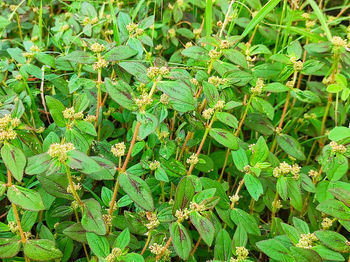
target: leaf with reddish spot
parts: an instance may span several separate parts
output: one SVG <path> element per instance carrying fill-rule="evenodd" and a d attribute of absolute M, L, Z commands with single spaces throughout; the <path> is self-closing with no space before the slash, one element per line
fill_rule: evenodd
<path fill-rule="evenodd" d="M 191 212 L 190 217 L 192 223 L 200 234 L 204 242 L 210 247 L 214 239 L 215 229 L 213 225 L 210 221 L 210 220 L 205 217 L 201 215 L 197 212 Z"/>
<path fill-rule="evenodd" d="M 134 202 L 139 206 L 144 209 L 148 211 L 153 211 L 154 207 L 152 195 L 151 191 L 149 187 L 145 181 L 138 177 L 134 175 L 130 174 L 122 173 L 119 178 L 119 182 L 121 187 Z"/>
<path fill-rule="evenodd" d="M 170 237 L 171 235 L 173 245 L 176 252 L 181 259 L 186 260 L 188 257 L 191 251 L 191 244 L 192 242 L 188 233 L 185 227 L 181 224 L 177 222 L 171 224 L 169 229 L 170 231 Z"/>
<path fill-rule="evenodd" d="M 24 169 L 26 164 L 26 158 L 22 150 L 8 143 L 5 143 L 3 147 L 1 149 L 1 156 L 7 169 L 8 169 L 16 180 L 20 182 L 22 180 L 23 176 Z"/>
<path fill-rule="evenodd" d="M 189 203 L 192 199 L 195 193 L 195 189 L 191 177 L 186 176 L 181 179 L 181 180 L 178 185 L 176 190 L 175 201 L 173 208 L 173 214 L 175 214 L 176 210 L 181 210 L 187 207 L 188 207 Z"/>
<path fill-rule="evenodd" d="M 214 138 L 217 142 L 224 146 L 234 150 L 237 150 L 238 148 L 238 140 L 234 135 L 233 133 L 228 131 L 224 129 L 218 128 L 212 128 L 209 132 L 210 136 Z"/>

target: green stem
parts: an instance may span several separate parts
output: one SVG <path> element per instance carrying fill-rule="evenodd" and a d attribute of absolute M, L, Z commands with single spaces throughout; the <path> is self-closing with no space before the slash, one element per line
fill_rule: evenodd
<path fill-rule="evenodd" d="M 64 166 L 65 166 L 67 177 L 71 191 L 75 199 L 78 203 L 81 208 L 83 209 L 84 205 L 76 191 L 74 187 L 74 184 L 73 184 L 71 172 L 69 167 L 66 163 Z"/>

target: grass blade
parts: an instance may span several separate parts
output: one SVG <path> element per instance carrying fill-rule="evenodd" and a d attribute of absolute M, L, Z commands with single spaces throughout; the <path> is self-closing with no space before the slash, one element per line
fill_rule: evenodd
<path fill-rule="evenodd" d="M 332 36 L 330 31 L 327 25 L 327 23 L 324 15 L 317 4 L 314 0 L 308 0 L 306 1 L 310 4 L 316 15 L 321 24 L 322 28 L 326 34 L 328 40 L 330 41 L 332 40 Z"/>
<path fill-rule="evenodd" d="M 113 24 L 114 41 L 115 41 L 117 46 L 121 45 L 120 44 L 119 32 L 117 22 L 116 16 L 113 5 L 111 0 L 109 0 L 109 6 L 112 18 Z"/>
<path fill-rule="evenodd" d="M 257 14 L 250 22 L 247 26 L 246 28 L 241 35 L 242 39 L 249 34 L 249 32 L 253 30 L 258 23 L 269 13 L 273 10 L 272 9 L 282 0 L 270 0 L 267 4 L 262 7 L 262 8 Z"/>
<path fill-rule="evenodd" d="M 206 36 L 210 36 L 212 32 L 212 7 L 213 5 L 212 0 L 207 0 L 206 4 L 205 13 L 205 26 Z"/>

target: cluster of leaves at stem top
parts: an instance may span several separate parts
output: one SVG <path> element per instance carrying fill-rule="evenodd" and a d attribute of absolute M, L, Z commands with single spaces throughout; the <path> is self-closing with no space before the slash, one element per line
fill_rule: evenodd
<path fill-rule="evenodd" d="M 0 2 L 0 256 L 3 261 L 100 261 L 104 262 L 181 261 L 271 261 L 294 262 L 348 261 L 350 252 L 350 187 L 348 171 L 350 152 L 349 112 L 350 108 L 350 50 L 349 1 L 305 0 L 189 0 L 91 1 L 8 0 Z"/>

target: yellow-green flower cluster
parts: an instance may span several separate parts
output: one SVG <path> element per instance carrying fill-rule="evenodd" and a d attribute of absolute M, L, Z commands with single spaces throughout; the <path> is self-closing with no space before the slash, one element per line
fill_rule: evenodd
<path fill-rule="evenodd" d="M 215 85 L 217 87 L 220 85 L 225 85 L 227 83 L 227 79 L 218 77 L 219 76 L 212 76 L 208 78 L 208 82 L 211 84 Z"/>
<path fill-rule="evenodd" d="M 151 170 L 153 171 L 159 168 L 160 166 L 160 162 L 156 160 L 155 160 L 149 164 L 150 171 Z"/>
<path fill-rule="evenodd" d="M 336 48 L 345 47 L 347 45 L 347 41 L 338 36 L 333 36 L 332 40 L 331 41 L 334 47 Z"/>
<path fill-rule="evenodd" d="M 182 210 L 176 210 L 175 215 L 176 219 L 177 217 L 177 222 L 181 223 L 183 221 L 189 219 L 190 211 L 190 210 L 186 208 Z"/>
<path fill-rule="evenodd" d="M 100 69 L 108 67 L 108 63 L 109 65 L 108 61 L 101 57 L 99 57 L 97 63 L 96 61 L 93 65 L 93 70 L 96 71 L 100 70 Z"/>
<path fill-rule="evenodd" d="M 92 123 L 92 122 L 96 121 L 96 116 L 94 115 L 87 115 L 84 119 L 84 121 Z"/>
<path fill-rule="evenodd" d="M 148 94 L 145 93 L 140 96 L 140 97 L 135 99 L 135 104 L 142 110 L 140 111 L 145 111 L 143 110 L 145 106 L 152 104 L 153 100 Z"/>
<path fill-rule="evenodd" d="M 73 189 L 76 191 L 78 191 L 82 189 L 81 185 L 80 183 L 76 184 L 73 182 L 72 181 L 73 187 Z M 69 193 L 73 193 L 71 186 L 69 185 L 66 190 L 68 194 Z"/>
<path fill-rule="evenodd" d="M 163 251 L 164 247 L 165 246 L 155 243 L 151 245 L 150 244 L 149 248 L 152 254 L 156 255 L 160 255 Z M 162 261 L 170 261 L 171 258 L 170 257 L 171 253 L 167 248 L 164 252 L 162 257 Z"/>
<path fill-rule="evenodd" d="M 273 176 L 277 178 L 281 176 L 286 175 L 290 173 L 292 174 L 294 179 L 299 179 L 300 175 L 300 166 L 297 164 L 289 165 L 289 164 L 285 162 L 281 162 L 283 163 L 280 163 L 279 167 L 275 167 L 273 171 Z"/>
<path fill-rule="evenodd" d="M 199 162 L 198 156 L 197 158 L 196 154 L 193 153 L 190 157 L 186 159 L 186 163 L 188 164 L 195 165 Z"/>
<path fill-rule="evenodd" d="M 111 152 L 112 152 L 114 156 L 119 157 L 121 157 L 125 155 L 126 146 L 125 146 L 124 142 L 123 142 L 115 144 L 111 148 Z"/>
<path fill-rule="evenodd" d="M 338 142 L 332 141 L 330 144 L 331 150 L 333 154 L 340 153 L 340 154 L 344 154 L 346 151 L 347 150 L 345 146 L 337 143 Z"/>
<path fill-rule="evenodd" d="M 67 160 L 68 156 L 67 157 L 67 152 L 68 152 L 75 149 L 75 146 L 71 143 L 63 143 L 65 144 L 53 143 L 55 144 L 51 144 L 49 148 L 48 153 L 51 157 L 56 158 L 62 163 Z"/>
<path fill-rule="evenodd" d="M 227 49 L 231 47 L 231 43 L 227 40 L 222 40 L 220 44 L 220 49 Z"/>
<path fill-rule="evenodd" d="M 311 249 L 314 244 L 314 242 L 318 240 L 315 234 L 313 233 L 308 233 L 306 234 L 301 234 L 300 238 L 297 244 L 295 245 L 298 247 L 306 249 Z"/>
<path fill-rule="evenodd" d="M 75 111 L 74 107 L 69 107 L 71 108 L 67 108 L 63 111 L 63 115 L 65 119 L 67 119 L 74 120 L 74 119 L 78 120 L 83 118 L 84 117 L 83 112 L 75 112 Z"/>
<path fill-rule="evenodd" d="M 276 201 L 275 199 L 272 203 L 272 207 L 276 210 L 279 209 L 283 207 L 280 200 L 278 198 Z"/>
<path fill-rule="evenodd" d="M 327 217 L 323 218 L 323 219 L 321 223 L 322 229 L 326 230 L 330 228 L 331 227 L 333 223 L 332 220 Z"/>
<path fill-rule="evenodd" d="M 255 86 L 250 89 L 251 93 L 257 95 L 261 94 L 264 86 L 264 84 L 263 80 L 259 78 L 256 82 Z"/>
<path fill-rule="evenodd" d="M 143 34 L 144 30 L 138 27 L 138 24 L 132 23 L 131 23 L 127 25 L 126 28 L 128 32 L 130 37 L 134 37 L 141 36 Z"/>
<path fill-rule="evenodd" d="M 163 77 L 168 75 L 169 73 L 169 69 L 167 67 L 163 66 L 161 67 L 149 67 L 147 71 L 147 75 L 150 79 L 154 80 L 158 80 L 158 81 L 162 79 Z"/>
<path fill-rule="evenodd" d="M 168 35 L 169 33 L 170 38 L 172 38 L 176 36 L 176 30 L 173 28 L 172 28 L 168 30 Z"/>
<path fill-rule="evenodd" d="M 100 53 L 104 51 L 105 51 L 106 48 L 105 47 L 103 44 L 100 44 L 96 42 L 97 43 L 92 44 L 90 48 L 90 50 L 94 52 L 95 53 Z"/>
<path fill-rule="evenodd" d="M 36 45 L 32 45 L 30 48 L 31 51 L 34 52 L 40 52 L 40 48 Z"/>
<path fill-rule="evenodd" d="M 106 262 L 113 262 L 119 257 L 123 255 L 123 253 L 121 249 L 117 247 L 115 249 L 114 247 L 112 251 L 105 259 Z"/>
<path fill-rule="evenodd" d="M 167 94 L 163 93 L 160 98 L 160 102 L 165 105 L 167 105 L 169 102 L 169 98 Z"/>
<path fill-rule="evenodd" d="M 209 57 L 213 60 L 217 59 L 221 56 L 221 52 L 219 51 L 215 51 L 217 50 L 213 49 L 209 51 Z"/>
<path fill-rule="evenodd" d="M 202 112 L 202 116 L 205 118 L 203 119 L 210 120 L 213 114 L 214 114 L 214 110 L 213 108 L 209 108 L 207 109 Z"/>
<path fill-rule="evenodd" d="M 160 223 L 156 215 L 157 214 L 150 214 L 152 215 L 148 216 L 149 224 L 148 222 L 145 226 L 149 229 L 147 230 L 151 230 L 157 227 L 158 227 L 158 226 Z"/>
<path fill-rule="evenodd" d="M 233 257 L 230 258 L 230 262 L 238 262 L 246 260 L 247 256 L 248 258 L 249 252 L 245 247 L 236 247 L 235 253 L 237 258 L 233 258 Z"/>
<path fill-rule="evenodd" d="M 201 204 L 198 204 L 194 202 L 191 202 L 189 206 L 190 209 L 194 211 L 201 212 L 205 211 L 206 209 L 205 205 Z"/>
<path fill-rule="evenodd" d="M 17 118 L 10 118 L 12 117 L 8 114 L 1 118 L 0 119 L 0 141 L 11 140 L 15 139 L 17 136 L 17 134 L 14 129 L 19 126 L 20 122 L 21 121 Z"/>

